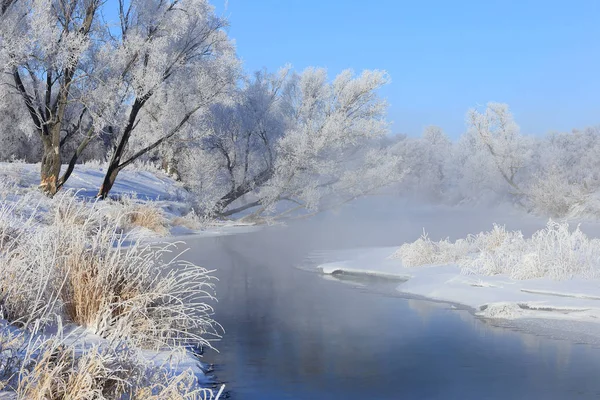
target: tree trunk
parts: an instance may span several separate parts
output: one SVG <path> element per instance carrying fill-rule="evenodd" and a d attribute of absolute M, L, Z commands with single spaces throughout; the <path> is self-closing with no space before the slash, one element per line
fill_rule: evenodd
<path fill-rule="evenodd" d="M 136 125 L 136 121 L 138 113 L 143 107 L 146 101 L 153 95 L 151 91 L 141 98 L 136 98 L 130 112 L 127 125 L 117 146 L 114 151 L 111 159 L 102 185 L 97 196 L 98 198 L 105 199 L 110 191 L 122 166 L 121 165 L 121 159 L 124 153 L 131 134 Z"/>
<path fill-rule="evenodd" d="M 69 178 L 74 170 L 76 164 L 80 156 L 92 139 L 93 137 L 93 125 L 88 131 L 86 138 L 80 144 L 71 158 L 69 163 L 65 172 L 58 182 L 58 189 L 60 190 L 65 183 Z"/>
<path fill-rule="evenodd" d="M 225 215 L 225 209 L 236 200 L 254 190 L 254 189 L 263 185 L 273 177 L 275 171 L 272 167 L 268 167 L 251 180 L 243 183 L 232 190 L 222 197 L 216 204 L 216 212 L 221 215 Z"/>
<path fill-rule="evenodd" d="M 41 163 L 41 179 L 40 188 L 46 195 L 51 196 L 55 195 L 58 189 L 58 185 L 57 185 L 61 167 L 61 161 L 59 144 L 49 138 L 45 138 L 43 141 L 43 153 Z"/>
<path fill-rule="evenodd" d="M 97 197 L 103 200 L 107 198 L 109 193 L 113 186 L 117 176 L 120 170 L 118 167 L 115 167 L 115 164 L 111 163 L 108 168 L 105 177 L 98 193 Z"/>

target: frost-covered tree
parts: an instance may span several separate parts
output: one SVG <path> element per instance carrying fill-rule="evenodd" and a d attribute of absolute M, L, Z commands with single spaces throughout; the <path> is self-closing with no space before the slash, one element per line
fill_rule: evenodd
<path fill-rule="evenodd" d="M 68 110 L 77 100 L 78 95 L 76 87 L 83 88 L 88 77 L 80 67 L 82 62 L 87 60 L 95 47 L 93 38 L 97 33 L 96 19 L 104 0 L 2 0 L 0 28 L 0 58 L 5 60 L 3 69 L 12 75 L 13 87 L 20 95 L 43 146 L 41 162 L 41 189 L 50 195 L 54 195 L 67 177 L 60 178 L 61 162 L 61 145 L 68 129 Z"/>
<path fill-rule="evenodd" d="M 424 197 L 431 200 L 439 200 L 448 195 L 446 189 L 451 186 L 448 171 L 452 149 L 452 143 L 440 127 L 434 126 L 429 126 L 424 129 L 422 137 L 416 138 L 399 137 L 397 141 L 393 146 L 393 153 L 401 156 L 404 161 L 402 168 L 408 168 L 410 171 L 403 180 L 402 187 L 403 192 L 419 197 Z"/>
<path fill-rule="evenodd" d="M 119 0 L 120 32 L 112 37 L 96 56 L 99 65 L 106 65 L 103 82 L 96 90 L 94 107 L 99 110 L 105 125 L 113 127 L 118 136 L 99 195 L 102 199 L 108 195 L 119 172 L 136 160 L 176 137 L 196 137 L 202 133 L 198 131 L 196 122 L 211 105 L 225 97 L 233 87 L 237 78 L 239 64 L 232 45 L 223 29 L 227 21 L 215 15 L 213 7 L 205 0 Z"/>
<path fill-rule="evenodd" d="M 12 76 L 12 90 L 20 95 L 22 106 L 27 112 L 43 144 L 41 188 L 51 196 L 62 186 L 86 151 L 106 152 L 108 146 L 113 146 L 107 172 L 98 196 L 106 197 L 120 171 L 138 158 L 160 149 L 162 145 L 179 137 L 193 137 L 202 133 L 195 122 L 210 105 L 219 101 L 236 83 L 239 63 L 235 56 L 233 47 L 223 29 L 227 21 L 216 16 L 208 0 L 2 0 L 0 30 L 0 59 L 4 60 L 2 68 Z M 120 22 L 118 27 L 100 17 L 109 8 L 117 10 Z M 61 178 L 61 165 L 66 156 L 70 164 Z M 96 154 L 96 158 L 104 158 L 105 154 Z"/>
<path fill-rule="evenodd" d="M 529 156 L 529 152 L 527 140 L 520 133 L 519 127 L 515 122 L 507 104 L 489 102 L 485 111 L 481 113 L 475 109 L 468 110 L 467 119 L 468 132 L 471 136 L 473 145 L 487 152 L 497 171 L 510 186 L 517 195 L 523 193 L 517 182 L 517 174 L 526 164 Z"/>
<path fill-rule="evenodd" d="M 399 158 L 377 143 L 377 139 L 388 133 L 388 125 L 384 118 L 386 105 L 375 92 L 388 81 L 387 74 L 379 71 L 366 71 L 358 77 L 346 70 L 329 83 L 325 70 L 310 68 L 300 74 L 292 73 L 288 67 L 276 74 L 259 73 L 242 87 L 231 103 L 214 106 L 207 122 L 209 135 L 202 141 L 201 150 L 212 163 L 195 163 L 201 171 L 190 168 L 188 172 L 198 188 L 207 188 L 214 183 L 201 178 L 214 175 L 221 184 L 211 187 L 215 196 L 202 195 L 204 206 L 210 211 L 226 215 L 253 208 L 255 214 L 271 211 L 281 203 L 289 205 L 279 210 L 318 210 L 336 205 L 374 190 L 400 177 L 402 173 L 398 168 Z"/>
<path fill-rule="evenodd" d="M 530 207 L 536 212 L 553 217 L 563 217 L 569 215 L 600 215 L 600 202 L 598 195 L 600 188 L 600 127 L 589 127 L 583 130 L 575 130 L 569 133 L 552 133 L 536 141 L 531 168 L 532 172 L 525 189 Z"/>
<path fill-rule="evenodd" d="M 275 160 L 277 142 L 285 133 L 292 121 L 289 99 L 297 79 L 287 67 L 275 74 L 270 74 L 265 71 L 257 72 L 252 79 L 248 79 L 231 99 L 213 106 L 202 127 L 208 134 L 201 142 L 198 148 L 188 148 L 187 163 L 191 165 L 182 169 L 185 175 L 184 180 L 193 186 L 204 209 L 222 212 L 232 203 L 263 184 L 271 178 Z"/>
<path fill-rule="evenodd" d="M 393 172 L 399 160 L 383 151 L 369 150 L 368 145 L 370 141 L 381 137 L 388 133 L 388 124 L 385 118 L 386 102 L 379 98 L 376 91 L 389 81 L 386 73 L 379 71 L 365 71 L 358 77 L 348 70 L 341 73 L 332 82 L 328 82 L 326 70 L 309 68 L 299 76 L 288 100 L 291 125 L 276 145 L 277 156 L 269 179 L 258 192 L 262 208 L 271 207 L 279 201 L 288 201 L 296 204 L 295 208 L 311 210 L 332 206 L 364 194 L 394 180 L 396 176 Z M 379 173 L 372 174 L 377 168 Z"/>

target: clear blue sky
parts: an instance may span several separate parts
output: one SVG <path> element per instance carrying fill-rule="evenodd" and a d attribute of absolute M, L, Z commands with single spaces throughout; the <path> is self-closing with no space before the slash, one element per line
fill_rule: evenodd
<path fill-rule="evenodd" d="M 263 67 L 273 71 L 290 62 L 298 71 L 310 66 L 327 67 L 331 76 L 348 67 L 358 72 L 364 69 L 384 69 L 390 73 L 393 82 L 381 92 L 390 102 L 389 116 L 395 131 L 418 136 L 425 125 L 440 124 L 453 138 L 464 131 L 464 113 L 471 107 L 494 101 L 509 103 L 524 133 L 540 134 L 553 130 L 563 131 L 600 123 L 600 0 L 547 1 L 511 0 L 500 1 L 490 0 L 368 0 L 211 0 L 220 13 L 230 20 L 229 35 L 235 39 L 238 52 L 248 73 Z"/>

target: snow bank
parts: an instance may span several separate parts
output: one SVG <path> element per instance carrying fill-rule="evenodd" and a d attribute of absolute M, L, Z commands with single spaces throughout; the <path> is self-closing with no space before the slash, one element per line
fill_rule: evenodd
<path fill-rule="evenodd" d="M 396 287 L 400 293 L 441 301 L 465 305 L 482 317 L 510 319 L 536 318 L 572 321 L 583 321 L 594 323 L 600 336 L 600 281 L 598 277 L 600 242 L 596 239 L 589 239 L 577 229 L 569 233 L 567 225 L 550 222 L 544 230 L 535 233 L 531 239 L 523 239 L 519 232 L 507 232 L 498 226 L 491 232 L 474 236 L 452 243 L 448 241 L 430 242 L 425 235 L 414 243 L 406 244 L 401 247 L 368 248 L 360 251 L 333 253 L 329 256 L 339 260 L 320 264 L 317 268 L 326 274 L 350 273 L 394 277 L 405 280 Z M 535 261 L 535 273 L 530 275 L 530 266 L 525 266 L 527 274 L 518 274 L 517 270 L 532 256 L 539 257 Z M 487 258 L 493 259 L 495 268 L 491 268 L 483 262 Z"/>
<path fill-rule="evenodd" d="M 151 398 L 188 399 L 214 399 L 216 390 L 210 389 L 212 378 L 205 373 L 207 367 L 188 351 L 182 348 L 166 351 L 141 350 L 130 347 L 125 343 L 116 345 L 75 325 L 57 326 L 56 331 L 51 334 L 32 333 L 20 330 L 0 319 L 0 399 L 33 398 L 90 398 L 107 399 L 111 398 L 134 399 Z"/>

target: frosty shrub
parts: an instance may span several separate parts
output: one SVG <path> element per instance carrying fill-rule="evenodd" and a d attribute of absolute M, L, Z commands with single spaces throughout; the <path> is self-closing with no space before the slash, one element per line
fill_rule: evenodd
<path fill-rule="evenodd" d="M 571 232 L 567 223 L 558 223 L 550 220 L 545 228 L 534 233 L 530 239 L 524 239 L 520 232 L 514 232 L 499 246 L 495 249 L 480 252 L 471 258 L 467 258 L 461 262 L 465 272 L 488 275 L 501 274 L 506 274 L 515 279 L 529 279 L 547 277 L 557 280 L 569 279 L 575 276 L 579 276 L 590 279 L 598 276 L 600 264 L 600 239 L 590 239 L 577 228 Z"/>
<path fill-rule="evenodd" d="M 409 267 L 428 265 L 455 263 L 469 252 L 470 246 L 468 241 L 464 240 L 459 240 L 453 243 L 446 239 L 436 242 L 430 240 L 425 232 L 423 235 L 413 243 L 405 243 L 390 257 L 396 259 L 401 259 L 404 266 Z"/>
<path fill-rule="evenodd" d="M 476 235 L 467 237 L 467 239 L 473 248 L 480 251 L 493 251 L 499 247 L 508 240 L 521 237 L 520 232 L 512 232 L 506 231 L 505 227 L 494 224 L 492 230 L 488 232 L 482 232 Z"/>
<path fill-rule="evenodd" d="M 495 225 L 493 230 L 450 243 L 447 239 L 439 242 L 433 242 L 424 235 L 415 242 L 402 245 L 392 257 L 401 259 L 404 266 L 410 267 L 434 264 L 449 264 L 456 263 L 460 265 L 464 274 L 496 275 L 504 274 L 518 280 L 540 278 L 545 277 L 557 280 L 569 279 L 575 276 L 591 279 L 600 276 L 600 239 L 589 239 L 578 227 L 570 232 L 568 223 L 559 223 L 549 220 L 546 227 L 534 233 L 530 239 L 525 239 L 520 231 L 508 231 L 503 227 Z"/>

